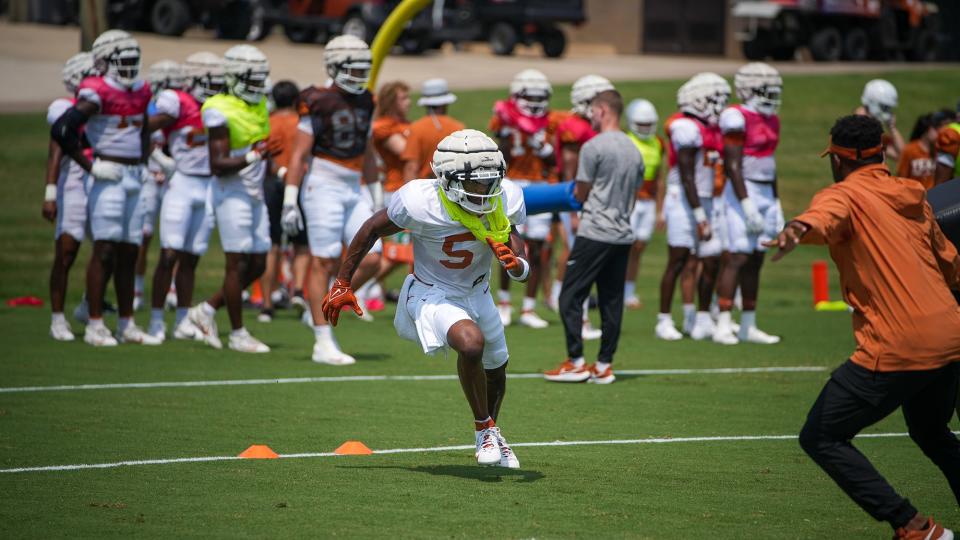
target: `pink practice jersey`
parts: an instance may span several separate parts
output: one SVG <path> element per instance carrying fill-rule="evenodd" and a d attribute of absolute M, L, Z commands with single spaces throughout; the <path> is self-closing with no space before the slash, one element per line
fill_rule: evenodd
<path fill-rule="evenodd" d="M 149 85 L 142 81 L 138 81 L 129 89 L 108 77 L 94 76 L 83 80 L 78 90 L 77 98 L 97 104 L 100 110 L 86 123 L 86 134 L 95 154 L 123 158 L 142 159 L 141 132 L 146 111 L 152 96 Z"/>
<path fill-rule="evenodd" d="M 175 123 L 163 130 L 172 156 L 176 163 L 177 170 L 184 174 L 195 176 L 210 176 L 207 138 L 202 122 L 199 102 L 191 94 L 178 90 L 166 89 L 159 94 L 156 103 L 157 113 L 166 114 L 176 119 Z"/>
<path fill-rule="evenodd" d="M 744 178 L 751 181 L 770 182 L 776 180 L 776 165 L 774 155 L 778 145 L 780 132 L 780 121 L 778 115 L 763 115 L 746 106 L 738 104 L 725 109 L 721 115 L 719 124 L 723 134 L 739 132 L 744 134 L 744 146 L 742 166 Z"/>

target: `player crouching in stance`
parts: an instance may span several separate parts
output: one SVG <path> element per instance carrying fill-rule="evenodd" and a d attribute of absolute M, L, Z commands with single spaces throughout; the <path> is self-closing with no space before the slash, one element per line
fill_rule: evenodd
<path fill-rule="evenodd" d="M 712 341 L 732 346 L 742 341 L 761 344 L 777 344 L 781 338 L 763 332 L 755 325 L 760 273 L 765 253 L 764 243 L 777 235 L 783 226 L 783 214 L 777 194 L 775 153 L 779 140 L 780 120 L 777 114 L 782 90 L 782 80 L 778 72 L 769 65 L 757 62 L 744 65 L 735 76 L 735 89 L 742 103 L 728 108 L 721 114 L 719 124 L 723 134 L 725 174 L 730 181 L 726 184 L 724 193 L 729 256 L 720 272 L 717 285 L 718 304 L 720 312 Z M 739 333 L 734 335 L 731 314 L 738 282 L 742 291 L 743 309 Z"/>
<path fill-rule="evenodd" d="M 89 305 L 89 319 L 84 338 L 87 343 L 96 346 L 116 346 L 118 341 L 155 345 L 161 343 L 133 324 L 133 313 L 135 264 L 143 231 L 143 215 L 139 200 L 142 184 L 143 168 L 150 142 L 146 114 L 151 95 L 150 86 L 138 78 L 141 56 L 138 42 L 124 31 L 110 30 L 102 34 L 94 41 L 92 49 L 95 64 L 103 76 L 88 77 L 80 83 L 76 104 L 57 119 L 51 130 L 51 136 L 69 156 L 93 177 L 88 196 L 88 212 L 94 244 L 92 260 L 87 273 L 87 289 Z M 103 293 L 111 268 L 117 293 L 119 317 L 116 339 L 103 323 Z M 94 155 L 93 162 L 82 152 L 80 130 L 83 126 Z"/>
<path fill-rule="evenodd" d="M 457 364 L 461 385 L 475 418 L 477 463 L 515 468 L 520 464 L 495 424 L 505 393 L 508 354 L 503 325 L 490 291 L 489 279 L 492 253 L 513 280 L 524 282 L 529 275 L 529 263 L 515 254 L 524 253 L 525 245 L 513 227 L 525 221 L 525 208 L 520 187 L 503 178 L 506 163 L 496 143 L 482 132 L 467 129 L 453 133 L 441 141 L 433 157 L 432 167 L 437 179 L 412 180 L 394 194 L 387 209 L 377 212 L 361 226 L 348 250 L 334 284 L 323 303 L 324 314 L 334 326 L 343 307 L 362 313 L 349 283 L 363 257 L 379 238 L 407 229 L 411 235 L 416 264 L 415 273 L 407 276 L 401 292 L 394 324 L 400 336 L 419 343 L 427 355 L 450 347 L 458 353 Z"/>
<path fill-rule="evenodd" d="M 213 192 L 213 206 L 226 261 L 224 281 L 221 289 L 205 302 L 188 310 L 188 318 L 203 334 L 207 343 L 216 348 L 221 347 L 214 316 L 216 310 L 226 304 L 232 329 L 228 344 L 231 349 L 242 352 L 255 353 L 269 353 L 270 348 L 249 334 L 242 323 L 242 291 L 262 275 L 265 268 L 266 255 L 271 246 L 268 215 L 263 193 L 263 182 L 267 169 L 269 122 L 265 93 L 269 67 L 266 57 L 254 46 L 237 44 L 224 54 L 225 83 L 227 92 L 208 97 L 201 108 L 201 117 L 208 139 L 210 172 L 217 176 Z"/>
<path fill-rule="evenodd" d="M 189 56 L 184 64 L 186 82 L 183 89 L 163 89 L 156 100 L 156 112 L 150 123 L 163 131 L 175 165 L 160 207 L 160 232 L 161 250 L 152 281 L 151 318 L 148 333 L 159 339 L 165 339 L 166 329 L 163 317 L 163 310 L 175 267 L 177 305 L 174 337 L 178 339 L 203 338 L 202 334 L 190 321 L 187 314 L 192 302 L 196 268 L 200 257 L 206 252 L 214 220 L 212 204 L 212 179 L 207 139 L 201 116 L 201 107 L 206 100 L 221 92 L 224 85 L 223 59 L 211 52 L 198 52 Z"/>

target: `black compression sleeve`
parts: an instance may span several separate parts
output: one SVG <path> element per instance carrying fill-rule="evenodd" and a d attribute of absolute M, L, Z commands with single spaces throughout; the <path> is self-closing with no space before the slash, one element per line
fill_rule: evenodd
<path fill-rule="evenodd" d="M 61 147 L 66 155 L 78 149 L 81 145 L 80 128 L 87 122 L 87 116 L 72 106 L 58 118 L 51 128 L 51 138 L 57 142 Z"/>

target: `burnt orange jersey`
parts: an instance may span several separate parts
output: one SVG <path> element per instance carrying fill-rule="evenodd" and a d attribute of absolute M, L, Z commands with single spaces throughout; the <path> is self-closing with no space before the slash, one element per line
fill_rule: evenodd
<path fill-rule="evenodd" d="M 430 165 L 433 155 L 440 141 L 448 135 L 465 128 L 464 124 L 446 115 L 427 115 L 409 124 L 409 134 L 406 145 L 401 157 L 404 162 L 413 161 L 418 164 L 418 178 L 434 178 Z"/>
<path fill-rule="evenodd" d="M 386 141 L 394 135 L 400 135 L 407 139 L 410 133 L 409 123 L 393 117 L 381 117 L 374 120 L 372 126 L 372 141 L 382 161 L 381 171 L 384 176 L 384 188 L 388 191 L 397 191 L 403 184 L 403 162 L 401 155 L 395 154 L 386 147 Z"/>
<path fill-rule="evenodd" d="M 898 164 L 897 176 L 917 180 L 923 185 L 924 189 L 930 189 L 934 184 L 935 161 L 929 149 L 923 141 L 919 139 L 910 142 L 904 148 Z"/>

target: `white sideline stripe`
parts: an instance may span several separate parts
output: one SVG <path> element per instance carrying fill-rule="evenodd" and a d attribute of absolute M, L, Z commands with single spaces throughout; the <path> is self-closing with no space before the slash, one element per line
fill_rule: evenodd
<path fill-rule="evenodd" d="M 748 435 L 744 436 L 724 436 L 598 440 L 570 441 L 559 441 L 512 443 L 511 447 L 552 447 L 602 445 L 656 444 L 702 442 L 730 442 L 796 440 L 798 435 Z M 0 473 L 15 473 L 61 471 L 113 468 L 131 466 L 242 460 L 237 456 L 211 456 L 203 457 L 142 460 L 125 461 L 110 463 L 43 466 L 0 469 Z M 375 455 L 387 454 L 442 452 L 475 449 L 475 445 L 454 445 L 450 446 L 372 450 Z M 338 455 L 333 452 L 279 454 L 279 458 L 285 459 L 334 457 Z M 880 438 L 907 437 L 909 433 L 875 433 L 871 434 L 860 434 L 855 438 Z"/>
<path fill-rule="evenodd" d="M 441 381 L 458 380 L 457 375 L 446 374 L 442 375 L 370 375 L 259 379 L 155 382 L 134 383 L 94 384 L 43 386 L 7 387 L 0 388 L 0 393 L 26 393 L 31 392 L 124 389 L 225 386 L 280 384 L 344 382 L 387 381 Z M 718 368 L 696 369 L 655 369 L 614 371 L 619 375 L 674 375 L 707 374 L 779 373 L 804 372 L 822 372 L 828 368 L 821 366 L 788 366 L 783 367 Z M 511 379 L 538 379 L 543 377 L 542 373 L 516 373 L 507 375 Z"/>

